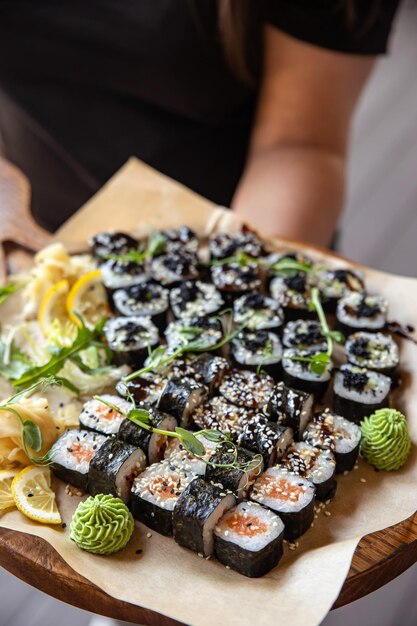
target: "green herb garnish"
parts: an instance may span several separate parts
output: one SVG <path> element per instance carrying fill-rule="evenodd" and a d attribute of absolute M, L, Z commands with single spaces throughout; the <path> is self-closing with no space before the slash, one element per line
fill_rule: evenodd
<path fill-rule="evenodd" d="M 4 303 L 8 298 L 10 296 L 25 285 L 27 283 L 9 283 L 3 286 L 0 286 L 0 304 Z"/>
<path fill-rule="evenodd" d="M 137 249 L 132 249 L 123 255 L 111 254 L 106 255 L 105 259 L 114 260 L 121 263 L 127 263 L 131 262 L 139 264 L 143 263 L 147 259 L 162 253 L 166 246 L 166 237 L 161 233 L 155 232 L 149 238 L 147 247 L 142 246 Z"/>
<path fill-rule="evenodd" d="M 292 272 L 303 272 L 308 273 L 313 271 L 313 267 L 311 264 L 298 262 L 293 259 L 284 257 L 280 260 L 276 262 L 268 262 L 263 259 L 252 257 L 243 252 L 237 252 L 236 255 L 217 260 L 212 261 L 208 264 L 211 266 L 232 264 L 236 264 L 240 266 L 245 266 L 250 264 L 265 268 L 277 274 Z"/>

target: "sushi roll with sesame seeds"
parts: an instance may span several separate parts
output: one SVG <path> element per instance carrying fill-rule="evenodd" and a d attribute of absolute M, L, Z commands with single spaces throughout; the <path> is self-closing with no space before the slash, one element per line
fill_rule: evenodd
<path fill-rule="evenodd" d="M 269 467 L 273 465 L 283 457 L 293 440 L 293 432 L 291 428 L 269 421 L 266 416 L 259 414 L 246 423 L 238 440 L 238 445 L 256 454 L 260 454 L 263 459 L 265 467 Z"/>
<path fill-rule="evenodd" d="M 109 494 L 122 499 L 124 503 L 129 503 L 131 486 L 134 478 L 144 470 L 147 464 L 145 454 L 142 450 L 115 438 L 111 437 L 106 440 L 94 456 L 90 463 L 88 474 L 88 489 L 90 494 L 94 496 L 100 494 Z"/>
<path fill-rule="evenodd" d="M 108 346 L 112 352 L 114 361 L 118 364 L 129 364 L 135 367 L 142 367 L 150 351 L 159 344 L 159 335 L 157 327 L 153 324 L 150 317 L 118 317 L 110 318 L 106 323 L 104 327 L 104 333 Z"/>
<path fill-rule="evenodd" d="M 145 316 L 150 317 L 153 323 L 162 331 L 165 327 L 167 323 L 167 315 L 169 307 L 168 290 L 157 284 L 149 281 L 127 288 L 116 290 L 113 295 L 113 303 L 116 310 L 119 314 L 128 317 Z"/>
<path fill-rule="evenodd" d="M 172 536 L 173 516 L 173 511 L 178 500 L 184 490 L 195 477 L 194 473 L 183 470 L 165 461 L 150 466 L 146 469 L 133 481 L 131 493 L 131 502 L 130 506 L 133 517 L 155 531 L 166 536 Z"/>
<path fill-rule="evenodd" d="M 128 399 L 133 398 L 136 404 L 140 406 L 145 405 L 155 406 L 158 402 L 162 391 L 166 384 L 167 380 L 165 377 L 149 372 L 147 372 L 126 383 L 123 379 L 116 384 L 116 392 L 123 398 Z"/>
<path fill-rule="evenodd" d="M 186 356 L 182 359 L 178 358 L 171 362 L 168 376 L 181 376 L 190 377 L 200 383 L 205 385 L 208 389 L 210 396 L 213 396 L 219 388 L 225 376 L 230 370 L 230 364 L 228 360 L 222 357 L 208 353 L 200 353 L 202 354 Z"/>
<path fill-rule="evenodd" d="M 148 279 L 144 262 L 140 261 L 138 262 L 121 258 L 120 259 L 112 258 L 102 263 L 100 267 L 103 284 L 110 298 L 117 289 L 125 289 L 144 282 Z"/>
<path fill-rule="evenodd" d="M 336 413 L 343 416 L 348 419 L 358 423 L 365 417 L 370 415 L 380 408 L 386 408 L 389 404 L 389 397 L 392 381 L 388 376 L 374 371 L 348 364 L 343 364 L 335 375 L 333 393 L 333 408 Z"/>
<path fill-rule="evenodd" d="M 243 575 L 253 578 L 265 575 L 279 563 L 283 553 L 284 524 L 276 514 L 255 502 L 241 502 L 230 510 L 220 519 L 215 528 L 214 535 L 214 554 L 218 561 Z"/>
<path fill-rule="evenodd" d="M 360 447 L 361 433 L 359 426 L 327 409 L 324 412 L 316 414 L 307 426 L 303 437 L 306 442 L 315 447 L 322 449 L 328 449 L 332 451 L 334 455 L 336 463 L 336 473 L 341 473 L 352 470 L 358 457 Z"/>
<path fill-rule="evenodd" d="M 398 346 L 394 340 L 388 335 L 381 333 L 357 332 L 350 336 L 346 342 L 345 349 L 348 362 L 355 366 L 362 367 L 376 371 L 391 377 L 394 375 L 399 363 L 399 353 Z"/>
<path fill-rule="evenodd" d="M 277 331 L 284 323 L 284 315 L 280 306 L 273 298 L 265 296 L 256 292 L 250 292 L 235 300 L 233 304 L 233 320 L 236 326 L 243 324 L 250 330 L 273 330 Z"/>
<path fill-rule="evenodd" d="M 211 315 L 217 312 L 225 304 L 219 291 L 212 284 L 199 281 L 184 281 L 177 287 L 171 289 L 169 298 L 172 312 L 176 318 L 203 316 Z"/>
<path fill-rule="evenodd" d="M 255 482 L 251 495 L 251 500 L 269 508 L 280 517 L 284 525 L 284 537 L 288 540 L 296 539 L 305 533 L 310 527 L 314 518 L 315 487 L 312 482 L 282 466 L 278 465 L 266 470 Z"/>
<path fill-rule="evenodd" d="M 283 330 L 282 341 L 284 348 L 293 348 L 302 349 L 315 348 L 318 352 L 327 350 L 327 342 L 326 338 L 323 334 L 320 323 L 315 320 L 304 320 L 300 319 L 287 322 Z"/>
<path fill-rule="evenodd" d="M 121 232 L 104 232 L 93 235 L 89 240 L 89 246 L 93 255 L 98 261 L 100 263 L 107 260 L 111 255 L 120 256 L 126 255 L 130 251 L 139 249 L 139 242 L 128 234 Z"/>
<path fill-rule="evenodd" d="M 244 427 L 256 414 L 254 410 L 234 405 L 221 396 L 216 396 L 198 407 L 192 415 L 192 419 L 195 426 L 202 429 L 214 429 L 230 436 L 233 441 L 237 441 Z"/>
<path fill-rule="evenodd" d="M 88 430 L 93 430 L 105 435 L 113 435 L 117 433 L 126 414 L 132 407 L 131 403 L 117 396 L 104 393 L 101 397 L 106 401 L 120 409 L 119 413 L 106 404 L 96 399 L 89 400 L 84 405 L 79 418 L 81 428 Z"/>
<path fill-rule="evenodd" d="M 190 452 L 186 450 L 178 438 L 171 438 L 165 450 L 165 460 L 169 461 L 170 465 L 194 474 L 204 477 L 206 473 L 207 463 L 217 447 L 218 443 L 207 439 L 203 434 L 195 434 L 196 438 L 203 444 L 205 452 L 201 457 L 197 458 Z"/>
<path fill-rule="evenodd" d="M 324 269 L 316 274 L 316 285 L 320 292 L 321 299 L 323 303 L 324 309 L 330 313 L 334 313 L 338 302 L 340 298 L 344 297 L 352 292 L 364 292 L 365 286 L 362 277 L 355 271 L 345 268 L 338 269 Z"/>
<path fill-rule="evenodd" d="M 311 419 L 313 415 L 314 403 L 314 395 L 288 387 L 283 382 L 279 382 L 276 386 L 270 398 L 266 409 L 266 413 L 273 422 L 290 427 L 293 431 L 295 440 L 300 440 L 307 424 Z"/>
<path fill-rule="evenodd" d="M 228 401 L 238 406 L 241 406 L 260 411 L 265 407 L 275 387 L 275 383 L 272 377 L 264 374 L 258 374 L 250 370 L 241 370 L 233 369 L 231 373 L 225 376 L 219 388 L 220 394 Z"/>
<path fill-rule="evenodd" d="M 326 392 L 332 376 L 333 367 L 333 363 L 330 361 L 324 365 L 324 371 L 319 374 L 311 370 L 310 363 L 307 359 L 313 358 L 318 352 L 316 348 L 302 349 L 289 348 L 284 351 L 282 361 L 283 379 L 286 385 L 295 389 L 314 395 L 317 399 L 321 399 Z"/>
<path fill-rule="evenodd" d="M 240 253 L 257 259 L 263 252 L 263 248 L 262 243 L 255 233 L 247 229 L 235 234 L 220 233 L 211 236 L 209 240 L 209 248 L 211 260 L 215 261 L 235 256 Z"/>
<path fill-rule="evenodd" d="M 265 257 L 263 260 L 266 267 L 266 283 L 269 288 L 271 281 L 277 276 L 277 272 L 274 269 L 280 262 L 293 261 L 299 264 L 305 265 L 307 269 L 312 268 L 314 264 L 312 259 L 300 251 L 290 251 L 286 252 L 274 252 Z"/>
<path fill-rule="evenodd" d="M 84 491 L 88 490 L 88 474 L 90 463 L 100 448 L 107 440 L 105 436 L 92 431 L 72 429 L 74 430 L 67 430 L 52 446 L 50 450 L 50 456 L 52 460 L 52 468 L 55 475 L 63 481 L 68 483 Z"/>
<path fill-rule="evenodd" d="M 383 330 L 386 324 L 388 308 L 388 304 L 386 300 L 380 296 L 370 295 L 364 292 L 352 292 L 339 300 L 337 305 L 336 314 L 337 323 L 340 329 L 346 336 L 357 331 L 369 331 L 371 332 Z"/>
<path fill-rule="evenodd" d="M 216 288 L 221 294 L 226 304 L 230 304 L 236 299 L 247 293 L 258 290 L 261 286 L 261 281 L 259 268 L 255 263 L 251 262 L 244 264 L 237 262 L 232 261 L 225 263 L 220 263 L 211 267 L 211 279 Z"/>
<path fill-rule="evenodd" d="M 225 492 L 219 487 L 205 481 L 198 476 L 184 489 L 175 506 L 173 514 L 173 533 L 175 541 L 180 545 L 201 554 L 205 557 L 212 555 L 214 548 L 214 530 L 219 520 L 236 502 L 235 497 L 230 493 Z"/>
<path fill-rule="evenodd" d="M 277 276 L 271 280 L 270 287 L 270 291 L 272 296 L 279 304 L 283 309 L 286 321 L 294 320 L 299 318 L 308 319 L 315 317 L 315 312 L 310 310 L 310 294 L 311 282 L 308 276 L 305 272 L 296 272 L 289 275 Z"/>
<path fill-rule="evenodd" d="M 219 444 L 210 458 L 207 467 L 205 475 L 205 479 L 213 484 L 217 484 L 224 489 L 233 493 L 238 501 L 247 498 L 256 479 L 262 473 L 264 464 L 262 456 L 244 449 L 235 447 L 231 442 L 224 442 Z M 226 467 L 235 463 L 239 466 L 237 467 Z"/>
<path fill-rule="evenodd" d="M 155 232 L 153 237 L 160 236 L 164 241 L 163 252 L 169 254 L 171 253 L 182 252 L 192 255 L 196 255 L 198 251 L 199 245 L 198 239 L 196 234 L 193 230 L 186 226 L 182 226 L 175 229 L 168 229 Z"/>
<path fill-rule="evenodd" d="M 303 441 L 304 442 L 294 442 L 290 447 L 281 463 L 285 467 L 291 472 L 299 475 L 313 483 L 316 489 L 316 498 L 319 500 L 325 500 L 333 498 L 336 492 L 337 484 L 335 476 L 336 472 L 336 463 L 333 453 L 328 449 L 319 449 Z"/>
<path fill-rule="evenodd" d="M 172 288 L 184 281 L 189 280 L 196 280 L 199 276 L 196 256 L 179 251 L 170 254 L 158 256 L 153 258 L 150 263 L 150 274 L 151 278 L 165 287 Z"/>
<path fill-rule="evenodd" d="M 171 377 L 167 381 L 162 391 L 157 407 L 159 410 L 173 415 L 178 421 L 182 428 L 188 428 L 191 421 L 191 417 L 195 411 L 208 397 L 208 393 L 205 386 L 190 378 L 184 378 Z"/>
<path fill-rule="evenodd" d="M 251 370 L 259 371 L 261 370 L 274 377 L 279 377 L 281 373 L 281 368 L 282 346 L 278 336 L 274 333 L 265 330 L 253 331 L 246 331 L 242 330 L 230 341 L 230 357 L 235 366 Z"/>
<path fill-rule="evenodd" d="M 163 458 L 168 439 L 168 435 L 163 435 L 146 430 L 131 420 L 127 418 L 121 422 L 117 437 L 121 440 L 136 447 L 140 448 L 145 452 L 149 465 L 159 461 Z M 153 407 L 146 407 L 146 411 L 149 417 L 149 425 L 155 428 L 166 431 L 174 432 L 177 425 L 177 420 L 172 416 L 162 412 Z"/>
<path fill-rule="evenodd" d="M 198 350 L 212 350 L 222 340 L 223 336 L 222 326 L 219 319 L 212 317 L 196 317 L 192 318 L 183 318 L 170 322 L 166 328 L 165 335 L 167 341 L 168 351 L 172 353 L 185 346 L 191 343 L 198 343 Z"/>

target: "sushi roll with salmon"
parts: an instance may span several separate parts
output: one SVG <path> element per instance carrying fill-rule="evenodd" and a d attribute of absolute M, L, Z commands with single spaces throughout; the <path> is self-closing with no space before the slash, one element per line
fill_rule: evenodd
<path fill-rule="evenodd" d="M 154 349 L 159 343 L 159 335 L 157 327 L 153 324 L 150 317 L 118 317 L 110 318 L 106 323 L 104 327 L 104 334 L 108 345 L 113 354 L 114 361 L 118 364 L 129 364 L 135 367 L 142 367 L 148 355 L 150 350 Z"/>
<path fill-rule="evenodd" d="M 173 511 L 183 491 L 195 477 L 194 474 L 174 466 L 170 462 L 165 461 L 148 466 L 133 482 L 131 493 L 131 510 L 133 517 L 160 534 L 171 537 L 173 530 Z"/>
<path fill-rule="evenodd" d="M 282 466 L 277 465 L 266 470 L 255 482 L 251 495 L 251 500 L 267 507 L 281 518 L 284 525 L 284 537 L 288 540 L 296 539 L 305 533 L 310 527 L 314 518 L 315 487 L 312 482 Z"/>
<path fill-rule="evenodd" d="M 316 491 L 316 498 L 319 500 L 325 500 L 333 498 L 336 492 L 337 484 L 335 476 L 336 472 L 336 464 L 334 456 L 331 450 L 316 448 L 305 442 L 294 442 L 288 450 L 281 464 L 292 472 L 307 479 L 314 484 Z"/>
<path fill-rule="evenodd" d="M 310 394 L 314 394 L 315 397 L 320 400 L 325 394 L 331 380 L 333 368 L 333 363 L 330 361 L 324 365 L 324 370 L 320 375 L 311 370 L 309 359 L 311 359 L 319 353 L 316 348 L 300 349 L 291 348 L 284 350 L 282 361 L 283 379 L 288 387 Z"/>
<path fill-rule="evenodd" d="M 175 506 L 173 514 L 173 533 L 175 541 L 180 545 L 196 552 L 206 557 L 213 555 L 214 545 L 214 530 L 219 520 L 236 502 L 235 497 L 230 493 L 225 492 L 219 487 L 205 481 L 198 476 L 187 486 L 180 496 Z"/>
<path fill-rule="evenodd" d="M 250 330 L 272 330 L 276 331 L 284 324 L 284 313 L 280 306 L 273 298 L 265 296 L 256 292 L 250 292 L 234 301 L 233 306 L 233 320 L 236 326 L 243 325 Z"/>
<path fill-rule="evenodd" d="M 399 351 L 397 343 L 390 336 L 380 332 L 375 333 L 363 332 L 358 332 L 351 335 L 348 339 L 345 346 L 346 356 L 348 362 L 355 366 L 362 367 L 376 371 L 391 377 L 394 375 L 399 363 Z"/>
<path fill-rule="evenodd" d="M 226 258 L 235 256 L 241 253 L 253 258 L 257 258 L 263 254 L 263 247 L 262 243 L 255 233 L 248 229 L 234 234 L 221 233 L 214 235 L 209 238 L 209 246 L 210 256 L 212 261 L 221 260 Z"/>
<path fill-rule="evenodd" d="M 106 442 L 107 438 L 103 435 L 95 432 L 84 430 L 74 430 L 67 430 L 52 446 L 50 450 L 50 456 L 52 460 L 52 468 L 55 475 L 63 481 L 68 483 L 84 491 L 88 491 L 88 474 L 90 463 L 102 445 Z"/>
<path fill-rule="evenodd" d="M 167 378 L 151 372 L 146 372 L 130 381 L 126 382 L 123 379 L 116 384 L 116 392 L 123 398 L 128 399 L 133 398 L 135 404 L 141 406 L 145 405 L 150 406 L 156 405 L 159 401 L 160 395 L 166 384 Z"/>
<path fill-rule="evenodd" d="M 283 457 L 293 440 L 293 432 L 291 428 L 269 421 L 266 416 L 259 414 L 246 423 L 238 440 L 238 445 L 256 454 L 260 454 L 263 459 L 265 468 L 273 465 Z"/>
<path fill-rule="evenodd" d="M 247 498 L 257 477 L 262 473 L 264 464 L 262 456 L 244 449 L 245 448 L 237 448 L 229 442 L 224 442 L 219 444 L 210 458 L 207 467 L 205 475 L 206 481 L 219 485 L 224 489 L 233 493 L 238 501 Z M 237 462 L 238 467 L 226 467 Z"/>
<path fill-rule="evenodd" d="M 151 278 L 165 287 L 172 288 L 184 281 L 193 280 L 197 280 L 199 276 L 198 262 L 195 256 L 181 251 L 177 251 L 173 253 L 159 256 L 153 258 L 150 263 L 150 274 Z"/>
<path fill-rule="evenodd" d="M 315 316 L 315 312 L 310 310 L 310 298 L 311 282 L 308 276 L 305 272 L 296 272 L 288 275 L 278 276 L 272 279 L 269 287 L 272 296 L 279 304 L 283 309 L 286 321 L 294 320 L 300 318 L 309 319 Z"/>
<path fill-rule="evenodd" d="M 219 389 L 220 394 L 228 401 L 238 406 L 246 407 L 260 412 L 266 405 L 275 387 L 275 383 L 272 377 L 264 374 L 258 374 L 250 370 L 241 370 L 233 369 L 231 373 L 224 377 Z"/>
<path fill-rule="evenodd" d="M 161 393 L 157 407 L 158 409 L 175 417 L 182 428 L 188 428 L 191 422 L 191 417 L 197 408 L 204 403 L 208 396 L 207 390 L 205 386 L 190 378 L 184 378 L 171 377 L 167 381 Z"/>
<path fill-rule="evenodd" d="M 295 439 L 300 440 L 308 422 L 312 419 L 314 407 L 314 396 L 306 392 L 287 387 L 283 382 L 279 382 L 276 386 L 270 398 L 266 409 L 266 413 L 270 420 L 274 421 L 281 425 L 288 426 L 293 430 Z"/>
<path fill-rule="evenodd" d="M 175 466 L 176 468 L 190 472 L 195 475 L 204 477 L 206 473 L 207 463 L 213 454 L 219 443 L 207 439 L 203 434 L 196 434 L 195 437 L 204 445 L 204 454 L 198 458 L 190 452 L 186 450 L 178 438 L 171 438 L 167 445 L 165 452 L 165 460 L 167 460 L 171 466 Z"/>
<path fill-rule="evenodd" d="M 283 330 L 282 341 L 284 348 L 305 349 L 313 348 L 318 352 L 325 351 L 327 348 L 327 342 L 326 338 L 323 334 L 321 327 L 320 322 L 313 320 L 304 320 L 300 319 L 287 322 Z"/>
<path fill-rule="evenodd" d="M 175 318 L 182 318 L 211 315 L 218 312 L 224 304 L 223 298 L 218 290 L 212 284 L 199 281 L 184 281 L 178 287 L 174 287 L 170 292 L 170 305 Z"/>
<path fill-rule="evenodd" d="M 336 463 L 336 473 L 341 473 L 352 470 L 358 457 L 359 453 L 361 437 L 361 431 L 359 426 L 327 409 L 324 412 L 316 414 L 307 426 L 303 437 L 304 441 L 317 448 L 331 450 L 334 455 Z"/>
<path fill-rule="evenodd" d="M 276 514 L 255 502 L 241 502 L 224 514 L 215 527 L 214 536 L 214 554 L 218 561 L 243 575 L 253 578 L 265 575 L 279 563 L 283 553 L 284 524 Z"/>
<path fill-rule="evenodd" d="M 106 401 L 120 409 L 120 413 L 116 411 L 103 402 L 96 399 L 91 399 L 85 403 L 79 417 L 80 427 L 87 430 L 93 430 L 105 435 L 115 435 L 119 430 L 121 424 L 124 419 L 126 414 L 132 409 L 132 404 L 118 396 L 107 394 L 100 396 Z"/>
<path fill-rule="evenodd" d="M 257 371 L 261 370 L 274 377 L 279 377 L 281 372 L 281 366 L 282 346 L 278 336 L 274 333 L 265 330 L 251 331 L 242 330 L 230 341 L 230 357 L 233 363 L 237 367 Z"/>
<path fill-rule="evenodd" d="M 93 255 L 98 261 L 100 263 L 109 259 L 112 255 L 117 256 L 124 256 L 132 250 L 138 250 L 139 246 L 139 242 L 128 234 L 121 232 L 104 232 L 93 235 L 89 240 L 89 246 Z"/>
<path fill-rule="evenodd" d="M 261 286 L 261 281 L 259 269 L 255 263 L 251 262 L 244 264 L 233 261 L 211 266 L 211 279 L 216 288 L 221 294 L 226 304 L 231 304 L 233 301 L 247 293 L 258 290 Z"/>
<path fill-rule="evenodd" d="M 339 300 L 337 305 L 336 316 L 339 329 L 347 336 L 356 331 L 367 331 L 371 332 L 383 330 L 387 322 L 388 302 L 380 296 L 370 295 L 364 292 L 352 292 Z"/>
<path fill-rule="evenodd" d="M 148 463 L 152 464 L 161 460 L 164 456 L 164 452 L 168 442 L 168 436 L 159 434 L 145 429 L 131 420 L 127 418 L 121 422 L 117 436 L 121 440 L 138 448 L 141 448 L 146 455 Z M 162 412 L 153 407 L 144 407 L 149 417 L 149 426 L 170 432 L 174 431 L 178 424 L 176 419 L 172 416 Z"/>
<path fill-rule="evenodd" d="M 325 269 L 317 273 L 315 278 L 316 284 L 320 292 L 320 297 L 323 303 L 324 309 L 330 313 L 334 313 L 339 299 L 348 295 L 352 292 L 363 292 L 365 288 L 363 280 L 359 273 L 347 268 L 341 269 Z"/>
<path fill-rule="evenodd" d="M 245 426 L 256 414 L 254 410 L 234 405 L 221 396 L 216 396 L 199 406 L 192 415 L 192 419 L 196 428 L 207 429 L 214 429 L 230 436 L 233 441 L 236 442 Z"/>
<path fill-rule="evenodd" d="M 113 295 L 113 300 L 114 306 L 119 314 L 128 317 L 146 316 L 151 318 L 152 322 L 162 331 L 165 327 L 167 323 L 167 314 L 169 309 L 168 290 L 157 284 L 149 281 L 131 287 L 116 290 Z"/>
<path fill-rule="evenodd" d="M 335 376 L 333 394 L 333 408 L 336 413 L 343 416 L 348 419 L 358 423 L 365 417 L 370 415 L 379 409 L 389 406 L 389 396 L 392 383 L 391 379 L 387 376 L 378 372 L 348 364 L 343 364 Z"/>
<path fill-rule="evenodd" d="M 144 470 L 147 464 L 145 453 L 140 449 L 126 443 L 118 439 L 111 437 L 105 441 L 90 462 L 88 474 L 88 489 L 90 494 L 94 496 L 100 494 L 110 494 L 123 500 L 123 502 L 128 503 L 130 498 L 130 491 L 134 478 Z"/>

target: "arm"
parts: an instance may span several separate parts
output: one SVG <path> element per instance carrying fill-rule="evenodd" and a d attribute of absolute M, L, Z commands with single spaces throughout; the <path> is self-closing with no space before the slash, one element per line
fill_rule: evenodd
<path fill-rule="evenodd" d="M 232 207 L 239 215 L 267 233 L 329 246 L 342 208 L 344 196 L 346 156 L 350 122 L 359 95 L 373 65 L 374 58 L 337 53 L 306 44 L 267 26 L 265 30 L 265 52 L 264 71 L 257 110 L 246 167 L 233 199 Z"/>

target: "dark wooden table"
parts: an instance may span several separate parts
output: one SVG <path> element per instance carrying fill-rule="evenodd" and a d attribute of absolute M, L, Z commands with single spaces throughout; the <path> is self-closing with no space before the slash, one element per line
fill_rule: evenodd
<path fill-rule="evenodd" d="M 139 624 L 147 624 L 155 626 L 168 626 L 179 625 L 176 621 L 149 610 L 114 599 L 69 567 L 53 548 L 42 539 L 22 533 L 0 528 L 0 565 L 27 583 L 56 598 L 83 609 L 110 617 Z M 417 513 L 400 524 L 367 536 L 361 540 L 354 555 L 350 570 L 340 594 L 333 608 L 341 607 L 370 593 L 392 580 L 403 572 L 417 561 Z"/>

